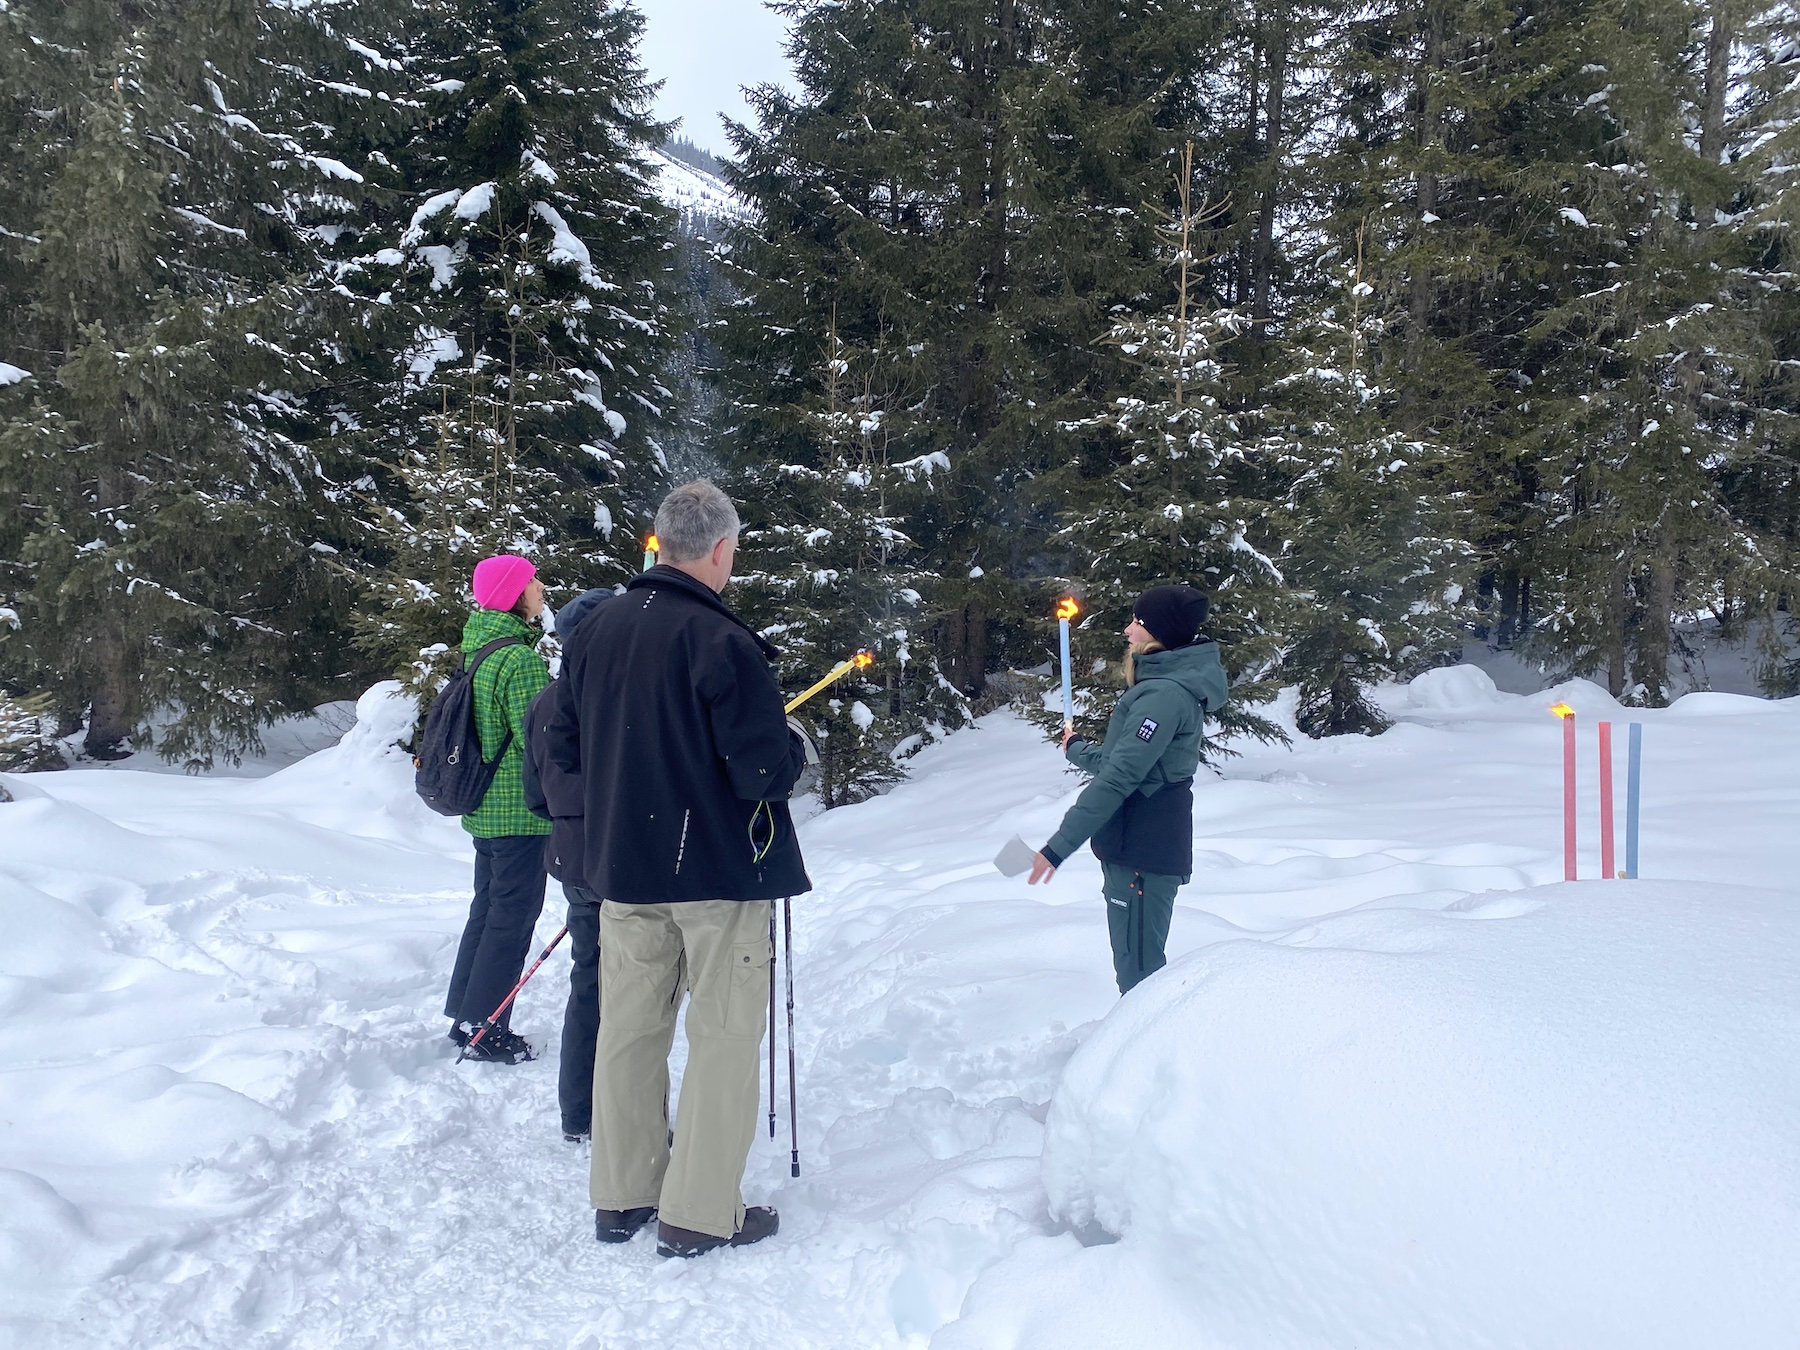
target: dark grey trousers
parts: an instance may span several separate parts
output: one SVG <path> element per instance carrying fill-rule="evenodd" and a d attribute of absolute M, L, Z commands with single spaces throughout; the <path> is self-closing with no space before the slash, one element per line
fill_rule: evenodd
<path fill-rule="evenodd" d="M 474 1025 L 486 1020 L 512 989 L 522 973 L 534 927 L 541 912 L 545 894 L 545 835 L 519 835 L 473 839 L 476 855 L 474 878 L 475 893 L 454 965 L 444 1010 L 447 1017 Z M 510 1025 L 510 1008 L 500 1023 Z"/>
<path fill-rule="evenodd" d="M 559 1100 L 563 1129 L 566 1134 L 585 1134 L 590 1131 L 595 1068 L 595 1052 L 600 1020 L 600 964 L 599 921 L 600 897 L 573 882 L 562 883 L 568 903 L 567 923 L 573 960 L 561 1042 Z"/>
<path fill-rule="evenodd" d="M 1188 878 L 1141 872 L 1122 864 L 1102 863 L 1103 887 L 1116 979 L 1121 996 L 1166 964 L 1165 951 L 1176 893 Z"/>

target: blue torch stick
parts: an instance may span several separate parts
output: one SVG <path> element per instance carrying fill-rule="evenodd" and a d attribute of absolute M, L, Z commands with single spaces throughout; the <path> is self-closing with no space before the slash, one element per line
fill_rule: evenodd
<path fill-rule="evenodd" d="M 1072 731 L 1073 717 L 1070 636 L 1071 621 L 1079 612 L 1079 605 L 1072 596 L 1060 599 L 1057 606 L 1060 631 L 1061 685 L 1065 732 Z"/>

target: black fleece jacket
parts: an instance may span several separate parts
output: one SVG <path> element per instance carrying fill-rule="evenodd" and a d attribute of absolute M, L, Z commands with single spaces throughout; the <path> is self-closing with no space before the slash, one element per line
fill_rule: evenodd
<path fill-rule="evenodd" d="M 583 783 L 586 885 L 599 897 L 628 904 L 710 899 L 753 900 L 791 896 L 811 889 L 786 800 L 805 766 L 804 747 L 787 723 L 770 662 L 778 653 L 701 582 L 661 564 L 631 580 L 624 595 L 602 606 L 581 623 L 563 659 L 567 695 L 552 706 L 543 738 L 548 760 Z"/>

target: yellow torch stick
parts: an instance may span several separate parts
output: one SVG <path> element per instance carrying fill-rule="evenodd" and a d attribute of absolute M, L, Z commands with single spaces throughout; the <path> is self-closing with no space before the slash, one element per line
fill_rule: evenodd
<path fill-rule="evenodd" d="M 783 712 L 790 714 L 798 707 L 852 670 L 867 667 L 873 663 L 873 654 L 865 650 L 858 652 L 835 667 L 825 676 L 804 692 L 787 703 Z"/>

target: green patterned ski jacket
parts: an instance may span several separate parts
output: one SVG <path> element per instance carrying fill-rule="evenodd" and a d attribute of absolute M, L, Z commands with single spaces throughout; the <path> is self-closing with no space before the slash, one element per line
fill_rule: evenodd
<path fill-rule="evenodd" d="M 522 787 L 522 758 L 525 748 L 525 719 L 530 703 L 550 681 L 547 665 L 534 649 L 540 632 L 509 612 L 477 609 L 467 620 L 460 647 L 466 660 L 487 643 L 503 637 L 518 637 L 524 644 L 504 647 L 491 654 L 475 673 L 473 691 L 475 712 L 484 758 L 492 757 L 510 729 L 514 737 L 478 810 L 462 817 L 463 829 L 476 838 L 549 834 L 553 824 L 533 814 L 526 805 Z"/>

